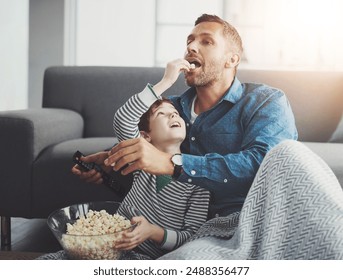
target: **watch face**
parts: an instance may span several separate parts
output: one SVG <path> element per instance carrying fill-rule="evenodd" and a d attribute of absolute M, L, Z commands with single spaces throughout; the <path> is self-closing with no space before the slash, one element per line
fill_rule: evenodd
<path fill-rule="evenodd" d="M 174 164 L 180 166 L 182 166 L 182 158 L 181 154 L 177 154 L 173 155 L 171 159 Z"/>

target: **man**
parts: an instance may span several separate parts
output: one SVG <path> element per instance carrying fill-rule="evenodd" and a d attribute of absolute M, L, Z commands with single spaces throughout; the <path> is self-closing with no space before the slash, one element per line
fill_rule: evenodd
<path fill-rule="evenodd" d="M 171 97 L 175 107 L 186 122 L 187 128 L 186 138 L 181 147 L 182 155 L 171 155 L 158 150 L 142 138 L 132 139 L 123 142 L 113 147 L 104 163 L 107 168 L 112 167 L 116 171 L 120 170 L 124 176 L 136 170 L 140 170 L 157 175 L 166 174 L 181 182 L 187 182 L 201 186 L 212 192 L 212 198 L 210 209 L 210 217 L 227 215 L 240 210 L 259 167 L 266 153 L 274 146 L 286 139 L 297 139 L 297 132 L 292 111 L 285 95 L 280 90 L 257 84 L 241 84 L 235 74 L 240 61 L 243 49 L 241 39 L 235 28 L 218 17 L 204 14 L 197 19 L 194 27 L 187 39 L 187 49 L 184 59 L 177 60 L 166 67 L 176 67 L 176 74 L 184 70 L 186 82 L 191 88 L 180 96 Z M 169 79 L 164 79 L 153 87 L 153 91 L 158 93 L 163 92 L 175 82 L 177 75 Z M 83 174 L 74 167 L 73 172 L 86 180 L 94 182 L 101 182 L 100 176 L 94 172 Z M 100 153 L 84 160 L 102 162 L 107 157 L 106 153 Z"/>

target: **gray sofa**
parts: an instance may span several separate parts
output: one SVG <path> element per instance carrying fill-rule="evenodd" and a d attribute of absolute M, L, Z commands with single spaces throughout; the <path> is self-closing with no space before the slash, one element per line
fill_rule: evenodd
<path fill-rule="evenodd" d="M 112 129 L 112 119 L 115 111 L 133 94 L 143 89 L 147 82 L 155 83 L 162 78 L 165 69 L 159 68 L 125 67 L 48 67 L 44 77 L 42 108 L 0 112 L 0 154 L 2 159 L 0 163 L 1 177 L 0 191 L 1 247 L 10 246 L 10 217 L 45 218 L 55 209 L 74 203 L 95 200 L 120 200 L 123 199 L 107 187 L 85 183 L 71 173 L 73 153 L 77 150 L 87 154 L 110 148 L 117 142 Z M 338 125 L 342 115 L 343 105 L 343 73 L 246 70 L 242 69 L 237 76 L 243 82 L 261 82 L 280 88 L 287 94 L 294 112 L 299 133 L 299 140 L 303 142 L 327 162 L 343 186 L 343 124 Z M 176 84 L 166 94 L 178 94 L 187 88 L 181 75 Z M 129 177 L 120 178 L 125 185 L 130 183 Z"/>

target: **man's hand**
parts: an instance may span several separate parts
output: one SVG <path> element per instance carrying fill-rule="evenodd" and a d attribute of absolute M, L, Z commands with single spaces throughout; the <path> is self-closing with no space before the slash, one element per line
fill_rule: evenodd
<path fill-rule="evenodd" d="M 124 166 L 128 164 L 128 166 L 120 172 L 124 175 L 126 175 L 136 170 L 143 170 L 148 173 L 156 175 L 172 175 L 174 169 L 173 165 L 171 161 L 171 155 L 167 153 L 161 151 L 156 148 L 142 137 L 139 138 L 131 139 L 120 142 L 119 144 L 112 148 L 108 155 L 109 155 L 107 160 L 105 160 L 105 165 L 110 166 L 112 165 L 114 170 L 117 171 Z"/>
<path fill-rule="evenodd" d="M 164 230 L 160 226 L 154 225 L 150 223 L 142 216 L 136 216 L 131 219 L 131 223 L 137 225 L 132 232 L 127 232 L 123 233 L 123 236 L 121 240 L 116 243 L 115 249 L 130 250 L 136 247 L 142 243 L 146 240 L 149 239 L 158 243 L 162 243 L 164 236 Z"/>
<path fill-rule="evenodd" d="M 94 183 L 99 184 L 103 183 L 103 180 L 100 173 L 93 169 L 94 170 L 88 171 L 84 171 L 76 164 L 71 169 L 72 173 L 78 176 L 83 180 L 89 183 Z M 80 160 L 81 160 L 87 163 L 94 162 L 102 167 L 102 169 L 106 172 L 110 172 L 112 168 L 105 165 L 104 166 L 104 161 L 108 156 L 108 152 L 104 151 L 105 152 L 101 152 L 89 155 L 81 158 Z"/>

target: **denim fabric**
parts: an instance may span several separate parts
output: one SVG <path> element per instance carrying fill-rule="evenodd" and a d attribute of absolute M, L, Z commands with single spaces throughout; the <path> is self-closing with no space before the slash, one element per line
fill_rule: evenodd
<path fill-rule="evenodd" d="M 263 158 L 270 149 L 285 139 L 297 139 L 298 135 L 295 124 L 294 116 L 289 103 L 284 93 L 278 89 L 272 88 L 263 84 L 241 83 L 236 77 L 234 82 L 221 101 L 211 109 L 200 114 L 192 125 L 190 122 L 192 101 L 196 93 L 193 87 L 180 96 L 172 96 L 171 99 L 185 121 L 187 126 L 186 138 L 182 145 L 183 173 L 177 180 L 187 182 L 201 186 L 211 191 L 212 195 L 212 201 L 210 209 L 210 216 L 221 215 L 226 215 L 240 210 Z"/>

